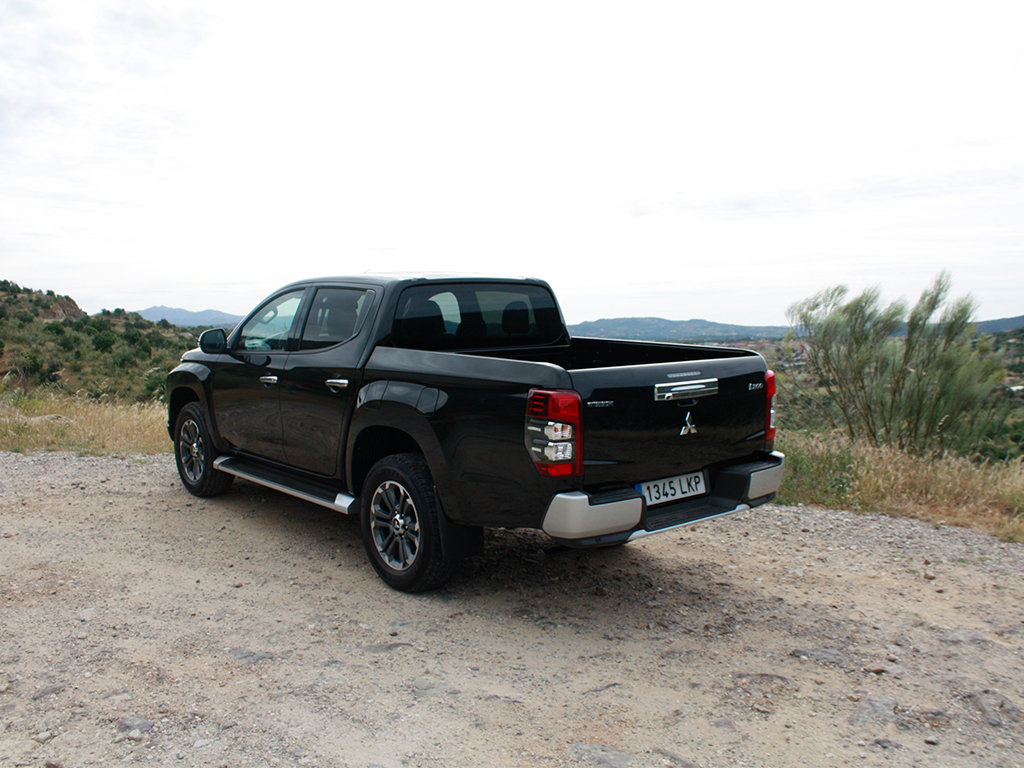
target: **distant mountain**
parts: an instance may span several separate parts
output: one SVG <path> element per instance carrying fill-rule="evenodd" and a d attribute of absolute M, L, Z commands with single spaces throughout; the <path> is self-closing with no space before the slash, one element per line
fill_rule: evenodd
<path fill-rule="evenodd" d="M 138 310 L 138 314 L 145 319 L 155 322 L 165 320 L 174 325 L 181 327 L 233 327 L 240 321 L 242 317 L 214 310 L 206 310 L 197 312 L 163 306 L 155 306 L 142 310 Z"/>
<path fill-rule="evenodd" d="M 996 333 L 1016 330 L 1024 328 L 1024 315 L 1018 317 L 979 322 L 974 323 L 976 330 L 981 333 Z"/>
<path fill-rule="evenodd" d="M 659 318 L 616 318 L 590 321 L 568 326 L 573 336 L 583 336 L 658 341 L 732 341 L 750 339 L 781 339 L 791 329 L 787 326 L 748 326 L 720 323 L 699 319 L 675 321 Z M 181 327 L 234 327 L 243 317 L 214 310 L 197 312 L 163 306 L 155 306 L 138 312 L 144 319 L 156 322 L 165 319 L 172 324 Z M 993 333 L 1024 328 L 1024 316 L 973 323 L 978 333 Z"/>
<path fill-rule="evenodd" d="M 699 319 L 676 321 L 659 318 L 618 318 L 584 322 L 568 327 L 573 336 L 582 336 L 657 341 L 725 341 L 747 339 L 762 339 L 781 338 L 790 330 L 788 326 L 747 326 L 718 323 Z"/>

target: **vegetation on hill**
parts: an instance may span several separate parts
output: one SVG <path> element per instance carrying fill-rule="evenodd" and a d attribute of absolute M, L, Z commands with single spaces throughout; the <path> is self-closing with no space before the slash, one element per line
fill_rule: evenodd
<path fill-rule="evenodd" d="M 89 317 L 71 297 L 24 288 L 10 281 L 0 279 L 0 378 L 5 389 L 16 389 L 24 393 L 43 385 L 63 392 L 95 398 L 114 398 L 132 401 L 152 399 L 162 394 L 166 373 L 175 365 L 184 351 L 196 345 L 195 330 L 177 328 L 166 322 L 154 323 L 122 309 L 106 310 Z"/>

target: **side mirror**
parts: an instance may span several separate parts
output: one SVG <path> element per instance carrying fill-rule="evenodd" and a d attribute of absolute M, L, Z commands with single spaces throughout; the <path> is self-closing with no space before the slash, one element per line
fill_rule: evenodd
<path fill-rule="evenodd" d="M 215 328 L 203 332 L 199 338 L 199 346 L 202 352 L 209 354 L 221 354 L 227 351 L 227 336 L 224 328 Z"/>

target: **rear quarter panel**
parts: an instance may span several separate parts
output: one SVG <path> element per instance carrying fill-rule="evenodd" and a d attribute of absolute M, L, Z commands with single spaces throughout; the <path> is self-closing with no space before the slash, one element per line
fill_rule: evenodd
<path fill-rule="evenodd" d="M 452 520 L 477 525 L 538 528 L 551 495 L 574 487 L 566 480 L 541 477 L 524 445 L 526 400 L 531 387 L 565 388 L 572 384 L 565 370 L 550 364 L 459 355 L 450 353 L 380 347 L 374 351 L 364 373 L 364 392 L 375 392 L 376 405 L 363 398 L 357 408 L 353 439 L 358 439 L 358 431 L 385 420 L 416 435 L 428 431 L 435 438 L 440 455 L 431 456 L 429 448 L 423 449 L 447 513 Z M 437 391 L 437 397 L 423 400 L 419 394 L 425 387 Z"/>

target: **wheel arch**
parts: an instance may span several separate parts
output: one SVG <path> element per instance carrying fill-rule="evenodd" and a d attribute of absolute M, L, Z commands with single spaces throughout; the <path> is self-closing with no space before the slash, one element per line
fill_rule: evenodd
<path fill-rule="evenodd" d="M 441 446 L 429 423 L 422 414 L 413 409 L 396 404 L 354 415 L 346 452 L 347 484 L 355 496 L 361 495 L 366 477 L 374 465 L 385 456 L 404 453 L 415 453 L 423 456 L 429 469 L 445 515 L 449 517 L 454 517 L 456 500 L 450 489 L 447 465 Z"/>
<path fill-rule="evenodd" d="M 186 405 L 193 402 L 198 402 L 205 409 L 205 404 L 196 392 L 192 389 L 188 387 L 177 387 L 168 393 L 168 431 L 173 440 L 173 430 L 179 414 Z"/>
<path fill-rule="evenodd" d="M 199 372 L 192 370 L 194 366 L 183 364 L 170 373 L 167 380 L 168 432 L 174 439 L 173 431 L 180 411 L 189 403 L 198 402 L 207 418 L 207 422 L 211 429 L 214 442 L 218 442 L 206 396 L 202 383 L 204 377 L 196 374 L 203 372 L 208 373 L 208 369 L 202 366 Z"/>

